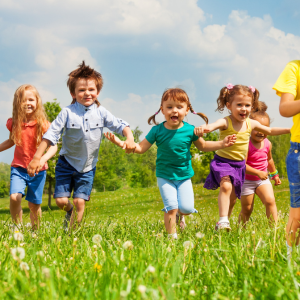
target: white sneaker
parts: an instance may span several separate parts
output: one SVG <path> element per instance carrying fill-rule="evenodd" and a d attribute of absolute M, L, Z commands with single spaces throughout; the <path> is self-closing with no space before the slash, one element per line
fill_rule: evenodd
<path fill-rule="evenodd" d="M 229 222 L 217 222 L 215 228 L 216 231 L 226 229 L 228 231 L 232 230 L 231 229 L 230 224 Z"/>

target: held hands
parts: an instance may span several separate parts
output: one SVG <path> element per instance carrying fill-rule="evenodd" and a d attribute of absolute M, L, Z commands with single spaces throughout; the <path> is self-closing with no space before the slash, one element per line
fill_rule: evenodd
<path fill-rule="evenodd" d="M 200 126 L 199 127 L 195 127 L 194 131 L 195 135 L 197 135 L 199 137 L 204 137 L 202 136 L 206 133 L 208 133 L 212 131 L 210 127 L 210 125 L 205 125 L 207 124 Z"/>
<path fill-rule="evenodd" d="M 29 164 L 27 168 L 28 175 L 31 177 L 34 177 L 36 173 L 37 174 L 38 174 L 40 169 L 41 169 L 44 164 L 42 165 L 41 165 L 43 161 L 38 159 L 39 158 L 33 158 L 31 162 Z"/>
<path fill-rule="evenodd" d="M 135 143 L 127 140 L 126 141 L 122 141 L 112 133 L 107 133 L 109 132 L 105 133 L 104 132 L 104 136 L 110 141 L 116 145 L 120 147 L 125 150 L 126 150 L 126 153 L 134 153 L 135 147 Z M 133 147 L 132 145 L 133 143 Z"/>
<path fill-rule="evenodd" d="M 229 147 L 233 145 L 236 141 L 236 135 L 234 134 L 235 135 L 230 135 L 225 137 L 222 144 L 223 144 L 223 148 Z"/>

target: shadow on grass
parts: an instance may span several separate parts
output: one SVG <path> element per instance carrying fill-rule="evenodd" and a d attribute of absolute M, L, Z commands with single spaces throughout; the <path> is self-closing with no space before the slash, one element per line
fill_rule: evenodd
<path fill-rule="evenodd" d="M 51 209 L 46 205 L 42 206 L 41 205 L 42 211 L 42 212 L 46 212 L 60 210 L 60 208 L 56 206 L 52 206 Z M 0 215 L 3 214 L 10 214 L 10 210 L 8 209 L 0 209 Z M 28 207 L 27 208 L 23 208 L 23 212 L 24 214 L 29 213 L 30 213 L 30 211 Z"/>

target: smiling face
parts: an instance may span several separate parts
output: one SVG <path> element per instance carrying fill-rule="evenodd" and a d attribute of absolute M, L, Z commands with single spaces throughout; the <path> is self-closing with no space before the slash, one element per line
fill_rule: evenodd
<path fill-rule="evenodd" d="M 166 120 L 165 127 L 168 129 L 177 129 L 181 127 L 182 126 L 182 122 L 185 116 L 188 114 L 189 110 L 187 103 L 188 102 L 181 102 L 170 98 L 162 102 L 161 111 L 164 115 Z"/>
<path fill-rule="evenodd" d="M 85 106 L 89 106 L 93 104 L 97 99 L 99 95 L 100 91 L 98 92 L 96 85 L 95 80 L 91 79 L 80 79 L 76 82 L 75 93 L 76 94 L 71 94 L 74 100 L 75 98 L 78 103 L 79 103 Z"/>
<path fill-rule="evenodd" d="M 35 92 L 34 94 L 34 90 L 29 89 L 24 91 L 24 98 L 23 103 L 27 119 L 28 120 L 30 120 L 36 110 L 37 106 L 37 98 Z"/>
<path fill-rule="evenodd" d="M 258 131 L 254 130 L 252 130 L 251 135 L 251 139 L 258 143 L 263 141 L 263 140 L 268 136 Z M 252 119 L 256 120 L 263 125 L 269 127 L 270 123 L 268 118 L 266 117 L 260 116 L 256 116 L 256 117 Z"/>
<path fill-rule="evenodd" d="M 234 95 L 232 101 L 226 103 L 227 108 L 231 111 L 232 116 L 236 119 L 237 122 L 244 122 L 249 115 L 251 110 L 252 104 L 252 99 L 249 95 L 237 94 L 239 95 Z"/>

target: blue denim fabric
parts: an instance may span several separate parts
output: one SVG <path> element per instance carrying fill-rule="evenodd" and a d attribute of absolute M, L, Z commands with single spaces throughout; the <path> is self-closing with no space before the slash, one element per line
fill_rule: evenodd
<path fill-rule="evenodd" d="M 289 183 L 290 191 L 290 203 L 291 207 L 296 208 L 300 207 L 300 145 L 299 143 L 291 142 L 291 146 L 287 155 L 286 160 L 286 164 Z"/>
<path fill-rule="evenodd" d="M 74 190 L 73 194 L 73 198 L 80 198 L 89 201 L 95 175 L 96 167 L 91 170 L 87 172 L 83 173 L 78 172 L 75 168 L 70 165 L 63 156 L 60 156 L 57 163 L 55 170 L 55 176 L 56 182 L 55 187 L 54 198 L 67 197 L 71 197 L 72 190 Z"/>
<path fill-rule="evenodd" d="M 169 180 L 164 178 L 157 177 L 158 186 L 163 200 L 164 206 L 163 211 L 167 212 L 171 210 L 178 209 L 181 213 L 186 214 L 195 213 L 199 212 L 194 208 L 194 196 L 192 184 L 191 179 L 181 180 L 177 181 L 173 180 Z"/>
<path fill-rule="evenodd" d="M 42 204 L 42 198 L 46 177 L 46 170 L 40 172 L 33 177 L 29 176 L 26 169 L 21 167 L 11 167 L 10 184 L 10 194 L 21 193 L 23 198 L 25 195 L 25 189 L 27 185 L 27 189 L 26 200 L 32 203 L 37 204 Z"/>
<path fill-rule="evenodd" d="M 98 159 L 98 155 L 104 127 L 119 134 L 123 135 L 123 129 L 129 125 L 128 123 L 114 116 L 102 106 L 97 107 L 97 105 L 93 104 L 87 107 L 77 102 L 74 104 L 70 105 L 62 109 L 58 116 L 52 123 L 48 131 L 44 134 L 43 139 L 47 139 L 55 146 L 63 132 L 62 143 L 62 147 L 60 153 L 78 172 L 83 173 L 90 171 L 95 167 Z"/>

